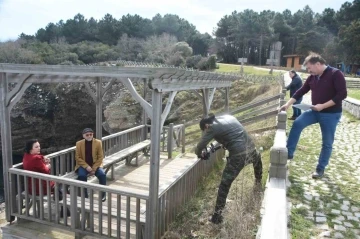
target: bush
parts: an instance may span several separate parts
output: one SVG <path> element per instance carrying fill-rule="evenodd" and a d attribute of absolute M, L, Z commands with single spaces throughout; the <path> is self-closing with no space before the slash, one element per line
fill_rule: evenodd
<path fill-rule="evenodd" d="M 208 64 L 209 69 L 216 69 L 216 57 L 217 56 L 213 55 L 209 57 L 207 62 Z"/>
<path fill-rule="evenodd" d="M 166 64 L 170 65 L 179 66 L 183 66 L 185 63 L 185 59 L 183 58 L 181 53 L 180 52 L 176 52 L 174 55 L 170 56 L 170 57 L 166 62 Z"/>
<path fill-rule="evenodd" d="M 198 68 L 196 67 L 199 62 L 200 60 L 201 62 L 202 56 L 200 55 L 196 55 L 194 56 L 188 57 L 186 60 L 186 67 L 191 68 Z"/>
<path fill-rule="evenodd" d="M 207 58 L 203 58 L 197 63 L 196 68 L 200 70 L 207 70 L 209 69 L 208 60 Z"/>

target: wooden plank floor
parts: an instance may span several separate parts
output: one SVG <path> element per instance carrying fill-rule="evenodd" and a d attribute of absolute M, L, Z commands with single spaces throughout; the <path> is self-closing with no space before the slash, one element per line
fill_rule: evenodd
<path fill-rule="evenodd" d="M 108 176 L 107 185 L 110 187 L 120 189 L 126 189 L 135 192 L 148 193 L 149 189 L 149 180 L 150 166 L 149 157 L 143 156 L 139 156 L 139 164 L 137 167 L 131 166 L 127 166 L 122 163 L 117 166 L 114 171 L 115 178 L 112 181 Z M 15 236 L 16 235 L 21 237 L 25 235 L 29 238 L 56 238 L 69 238 L 75 234 L 70 232 L 33 222 L 22 224 L 18 224 L 16 223 L 2 227 L 4 234 L 8 236 L 14 234 L 14 238 L 20 238 Z M 198 160 L 194 154 L 185 154 L 180 157 L 173 159 L 167 159 L 167 154 L 160 154 L 160 165 L 159 188 L 165 185 L 168 185 L 175 181 L 178 177 Z M 136 214 L 136 199 L 131 197 L 130 204 L 131 215 L 134 217 Z M 146 208 L 145 200 L 140 200 L 140 212 L 144 218 Z M 103 232 L 107 234 L 108 216 L 103 216 L 102 224 L 103 226 Z M 131 221 L 130 238 L 133 238 L 135 234 L 135 224 Z M 121 196 L 121 205 L 122 211 L 126 209 L 126 197 Z M 122 220 L 121 229 L 122 239 L 125 235 L 126 227 L 125 229 L 126 222 Z M 116 207 L 116 195 L 111 195 L 111 203 L 112 207 Z M 94 215 L 95 228 L 99 227 L 98 214 Z M 116 225 L 112 225 L 111 232 L 112 236 L 116 237 Z M 97 200 L 97 194 L 95 194 L 93 199 Z M 96 237 L 86 236 L 85 238 L 98 238 Z M 107 205 L 109 198 L 103 205 Z M 70 224 L 70 218 L 68 218 L 68 224 Z M 109 177 L 111 172 L 108 172 Z"/>

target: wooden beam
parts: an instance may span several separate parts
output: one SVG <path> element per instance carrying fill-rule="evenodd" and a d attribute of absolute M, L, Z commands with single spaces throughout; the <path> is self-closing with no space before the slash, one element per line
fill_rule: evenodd
<path fill-rule="evenodd" d="M 212 88 L 214 89 L 211 89 L 208 102 L 209 103 L 208 107 L 208 111 L 210 111 L 211 105 L 213 101 L 214 96 L 216 89 L 217 88 Z"/>
<path fill-rule="evenodd" d="M 172 105 L 173 103 L 173 101 L 177 93 L 177 91 L 174 91 L 169 94 L 168 100 L 165 108 L 161 115 L 161 130 L 163 126 L 167 116 L 168 116 L 169 113 Z"/>
<path fill-rule="evenodd" d="M 224 94 L 225 100 L 225 108 L 224 110 L 227 114 L 229 111 L 229 99 L 230 95 L 229 91 L 230 93 L 230 89 L 231 88 L 227 87 L 225 89 L 225 96 Z"/>
<path fill-rule="evenodd" d="M 152 110 L 152 105 L 151 105 L 144 99 L 140 96 L 134 87 L 130 79 L 126 78 L 121 78 L 121 81 L 126 88 L 128 89 L 134 100 L 136 100 L 143 108 L 149 116 L 150 117 L 152 117 L 152 113 L 153 109 Z M 154 104 L 153 101 L 152 103 Z"/>
<path fill-rule="evenodd" d="M 91 96 L 95 103 L 96 101 L 97 103 L 97 97 L 90 85 L 90 83 L 86 83 L 84 84 L 88 94 Z"/>
<path fill-rule="evenodd" d="M 96 84 L 96 106 L 96 138 L 101 140 L 102 138 L 102 128 L 103 112 L 102 107 L 103 103 L 102 96 L 103 96 L 102 91 L 103 91 L 102 84 L 102 79 L 100 76 Z"/>
<path fill-rule="evenodd" d="M 9 107 L 6 106 L 7 102 L 8 86 L 8 80 L 5 73 L 0 73 L 0 115 L 1 135 L 2 153 L 3 169 L 4 187 L 4 191 L 5 205 L 8 205 L 5 207 L 6 213 L 6 219 L 9 223 L 12 219 L 10 213 L 11 206 L 10 193 L 10 180 L 8 171 L 12 166 L 12 143 L 11 130 L 10 111 Z"/>
<path fill-rule="evenodd" d="M 19 92 L 17 92 L 16 96 L 15 94 L 15 98 L 14 96 L 9 103 L 8 107 L 10 111 L 11 111 L 11 110 L 15 104 L 19 101 L 26 90 L 27 88 L 31 86 L 31 83 L 24 83 L 21 88 Z"/>
<path fill-rule="evenodd" d="M 209 89 L 202 89 L 203 107 L 203 117 L 207 117 L 209 112 Z"/>
<path fill-rule="evenodd" d="M 116 81 L 115 77 L 114 79 L 113 77 L 105 86 L 105 88 L 104 86 L 101 92 L 102 98 L 105 94 L 111 87 Z"/>
<path fill-rule="evenodd" d="M 6 99 L 6 102 L 7 106 L 9 105 L 11 101 L 15 96 L 19 92 L 26 81 L 27 80 L 32 76 L 30 75 L 22 75 L 21 77 L 16 84 L 16 86 L 10 91 L 12 92 L 8 92 Z"/>
<path fill-rule="evenodd" d="M 157 225 L 156 221 L 158 212 L 159 202 L 158 194 L 159 190 L 159 171 L 160 151 L 161 119 L 162 103 L 161 92 L 153 89 L 152 96 L 152 101 L 153 105 L 152 109 L 151 132 L 151 141 L 150 170 L 149 181 L 150 179 L 149 192 L 149 207 L 146 208 L 147 215 L 146 216 L 146 233 L 145 238 L 156 238 Z"/>

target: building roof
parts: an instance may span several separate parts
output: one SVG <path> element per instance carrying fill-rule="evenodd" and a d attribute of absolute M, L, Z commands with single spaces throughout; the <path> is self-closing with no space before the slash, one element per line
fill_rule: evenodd
<path fill-rule="evenodd" d="M 293 54 L 291 55 L 285 55 L 282 57 L 302 57 L 302 55 Z"/>

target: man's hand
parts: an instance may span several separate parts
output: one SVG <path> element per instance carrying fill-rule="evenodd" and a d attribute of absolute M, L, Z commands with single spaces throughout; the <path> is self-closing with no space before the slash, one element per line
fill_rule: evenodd
<path fill-rule="evenodd" d="M 92 169 L 89 165 L 86 169 L 89 173 L 93 170 Z"/>
<path fill-rule="evenodd" d="M 310 108 L 315 111 L 320 111 L 324 109 L 324 107 L 325 109 L 324 104 L 317 104 L 314 106 Z"/>
<path fill-rule="evenodd" d="M 289 105 L 287 103 L 285 104 L 279 108 L 278 112 L 285 111 L 288 109 Z"/>
<path fill-rule="evenodd" d="M 95 170 L 94 172 L 93 170 L 89 172 L 89 176 L 93 176 L 95 174 Z"/>

